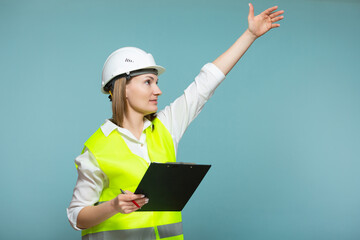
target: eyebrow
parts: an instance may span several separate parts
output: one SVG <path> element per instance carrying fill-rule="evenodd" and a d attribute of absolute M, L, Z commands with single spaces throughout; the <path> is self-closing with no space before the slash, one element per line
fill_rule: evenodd
<path fill-rule="evenodd" d="M 150 78 L 154 81 L 155 81 L 155 80 L 155 78 L 151 76 L 147 76 L 145 77 Z M 160 80 L 158 79 L 156 80 L 156 81 Z"/>

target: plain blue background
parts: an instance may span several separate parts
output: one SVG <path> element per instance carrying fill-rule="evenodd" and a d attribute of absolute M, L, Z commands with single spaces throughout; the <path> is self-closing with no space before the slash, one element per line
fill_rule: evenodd
<path fill-rule="evenodd" d="M 275 4 L 286 11 L 281 26 L 256 41 L 223 83 L 185 134 L 179 147 L 178 160 L 183 161 L 213 164 L 212 168 L 183 212 L 185 238 L 189 240 L 200 239 L 297 239 L 301 240 L 360 239 L 360 85 L 359 79 L 360 57 L 360 2 L 355 0 L 270 1 L 258 0 L 253 2 L 256 14 Z M 1 198 L 0 239 L 80 239 L 80 233 L 70 227 L 66 214 L 77 176 L 73 160 L 81 151 L 85 140 L 112 114 L 107 96 L 100 93 L 101 72 L 104 61 L 112 51 L 125 46 L 136 46 L 152 53 L 158 64 L 165 66 L 167 71 L 160 79 L 160 86 L 163 92 L 160 102 L 161 109 L 179 96 L 205 63 L 212 61 L 235 41 L 247 27 L 248 2 L 240 0 L 204 1 L 172 1 L 168 0 L 144 1 L 69 1 L 20 1 L 0 0 L 1 132 Z"/>

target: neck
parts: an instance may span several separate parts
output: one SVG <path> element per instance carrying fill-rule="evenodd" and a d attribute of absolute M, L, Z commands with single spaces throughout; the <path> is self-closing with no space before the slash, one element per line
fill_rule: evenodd
<path fill-rule="evenodd" d="M 123 127 L 124 128 L 125 128 L 131 132 L 137 139 L 140 139 L 141 134 L 142 134 L 144 123 L 144 117 L 142 114 L 136 113 L 128 113 L 124 116 Z"/>

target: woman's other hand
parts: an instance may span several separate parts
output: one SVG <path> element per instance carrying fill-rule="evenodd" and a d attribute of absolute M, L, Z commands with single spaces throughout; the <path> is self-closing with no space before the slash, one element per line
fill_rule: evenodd
<path fill-rule="evenodd" d="M 147 198 L 143 195 L 139 194 L 135 194 L 129 191 L 125 191 L 126 194 L 120 194 L 115 198 L 111 201 L 113 206 L 116 210 L 117 211 L 121 213 L 126 214 L 133 212 L 139 209 L 132 201 L 134 201 L 141 207 L 148 203 L 149 199 Z"/>
<path fill-rule="evenodd" d="M 253 4 L 249 3 L 248 28 L 249 32 L 252 33 L 255 38 L 257 38 L 261 36 L 270 30 L 270 29 L 279 27 L 281 25 L 277 23 L 274 23 L 284 19 L 284 16 L 279 16 L 285 12 L 282 10 L 278 11 L 274 11 L 279 7 L 275 6 L 267 9 L 258 15 L 254 17 L 254 9 Z"/>
<path fill-rule="evenodd" d="M 129 191 L 125 191 L 127 194 L 120 194 L 115 198 L 110 201 L 105 202 L 96 206 L 88 206 L 83 208 L 79 213 L 77 220 L 77 227 L 81 229 L 86 229 L 95 226 L 111 217 L 120 212 L 120 213 L 127 214 L 135 211 L 139 208 L 131 201 L 136 201 L 140 208 L 150 200 L 144 196 L 140 194 L 135 194 Z"/>

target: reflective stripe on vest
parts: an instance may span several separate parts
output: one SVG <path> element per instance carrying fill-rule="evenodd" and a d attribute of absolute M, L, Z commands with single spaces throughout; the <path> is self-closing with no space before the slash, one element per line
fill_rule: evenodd
<path fill-rule="evenodd" d="M 146 171 L 148 167 L 148 163 L 142 158 L 132 153 L 117 130 L 115 130 L 105 137 L 100 128 L 85 142 L 85 147 L 91 151 L 98 163 L 101 169 L 106 175 L 109 181 L 108 186 L 105 186 L 100 196 L 99 203 L 111 200 L 120 194 L 120 188 L 134 192 Z M 142 239 L 158 239 L 162 238 L 183 239 L 182 232 L 182 225 L 181 212 L 136 212 L 128 214 L 123 214 L 119 213 L 99 224 L 91 228 L 82 231 L 82 236 L 87 237 L 86 239 L 119 239 L 119 235 L 123 240 Z M 172 138 L 169 132 L 157 117 L 153 122 L 153 127 L 149 127 L 145 130 L 146 138 L 150 160 L 157 162 L 176 162 L 174 144 Z"/>
<path fill-rule="evenodd" d="M 152 240 L 156 239 L 155 229 L 152 227 L 148 228 L 131 229 L 125 230 L 119 230 L 100 232 L 86 235 L 82 237 L 82 240 L 101 240 L 116 239 L 137 240 L 141 240 L 145 239 L 148 240 Z M 178 223 L 170 224 L 165 225 L 157 226 L 158 232 L 160 239 L 163 239 L 177 236 L 182 235 L 182 222 Z"/>
<path fill-rule="evenodd" d="M 170 224 L 158 226 L 158 231 L 160 238 L 166 238 L 175 236 L 183 234 L 182 222 L 180 222 L 178 223 Z"/>
<path fill-rule="evenodd" d="M 153 227 L 148 227 L 150 228 L 129 229 L 125 230 L 118 230 L 99 232 L 86 235 L 82 237 L 82 240 L 108 240 L 117 239 L 136 240 L 147 239 L 152 240 L 156 239 L 155 231 Z"/>

